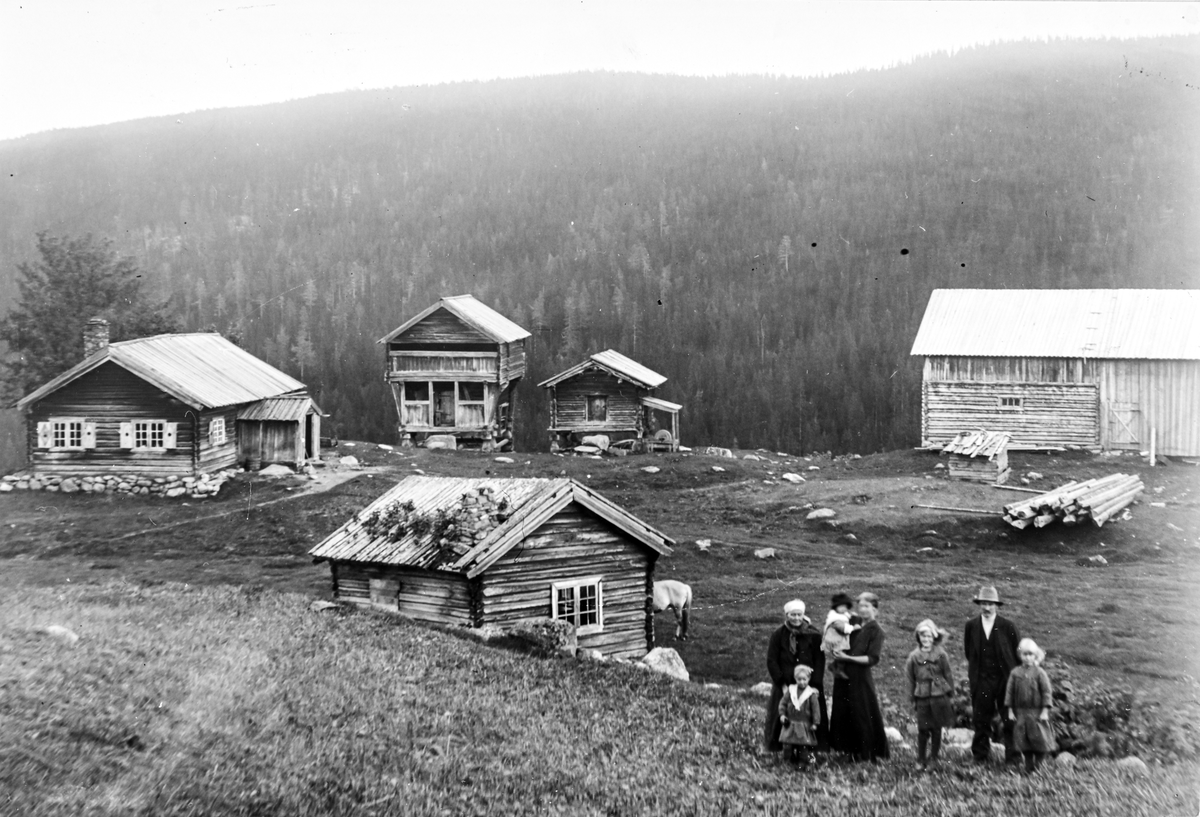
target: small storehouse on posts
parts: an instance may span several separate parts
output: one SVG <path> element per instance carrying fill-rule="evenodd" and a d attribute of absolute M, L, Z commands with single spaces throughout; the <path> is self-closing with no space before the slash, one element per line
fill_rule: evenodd
<path fill-rule="evenodd" d="M 668 378 L 611 349 L 598 353 L 539 384 L 550 391 L 550 435 L 552 452 L 572 445 L 587 435 L 606 435 L 613 442 L 630 440 L 643 450 L 679 450 L 679 413 L 683 406 L 650 395 Z M 665 417 L 667 427 L 661 427 L 659 416 Z"/>
<path fill-rule="evenodd" d="M 214 333 L 171 334 L 109 343 L 107 321 L 92 318 L 84 330 L 84 360 L 15 403 L 26 415 L 30 471 L 35 474 L 70 476 L 125 474 L 153 477 L 194 476 L 244 464 L 251 467 L 274 463 L 296 466 L 319 455 L 320 411 L 305 391 L 305 385 Z"/>
<path fill-rule="evenodd" d="M 478 628 L 487 624 L 505 628 L 546 617 L 574 624 L 579 647 L 599 650 L 606 656 L 639 658 L 654 646 L 653 581 L 656 559 L 671 552 L 674 541 L 582 484 L 569 479 L 505 478 L 453 478 L 410 476 L 382 495 L 310 551 L 315 561 L 329 561 L 335 599 L 394 610 L 422 621 Z"/>
<path fill-rule="evenodd" d="M 910 354 L 924 357 L 920 432 L 924 446 L 944 446 L 962 432 L 980 428 L 1011 434 L 1010 450 L 1037 448 L 1078 448 L 1094 450 L 1149 450 L 1155 443 L 1158 454 L 1200 456 L 1200 291 L 1194 290 L 933 290 Z"/>
<path fill-rule="evenodd" d="M 445 434 L 479 443 L 486 450 L 502 449 L 512 444 L 516 386 L 525 374 L 525 340 L 530 333 L 468 294 L 443 298 L 378 341 L 386 347 L 386 379 L 391 387 L 399 420 L 400 444 L 407 447 L 433 434 Z"/>

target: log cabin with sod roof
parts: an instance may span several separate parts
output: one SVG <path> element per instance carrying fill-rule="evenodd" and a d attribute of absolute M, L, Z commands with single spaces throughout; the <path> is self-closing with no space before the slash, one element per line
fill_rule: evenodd
<path fill-rule="evenodd" d="M 920 435 L 925 447 L 944 446 L 962 432 L 981 428 L 1010 434 L 1009 450 L 1072 448 L 1095 450 L 1156 450 L 1160 455 L 1200 456 L 1200 290 L 956 290 L 942 289 L 932 293 L 910 354 L 924 357 Z"/>
<path fill-rule="evenodd" d="M 512 444 L 516 388 L 525 374 L 525 340 L 530 333 L 468 294 L 443 298 L 378 341 L 386 347 L 386 379 L 392 391 L 399 422 L 400 444 L 407 447 L 433 434 L 449 434 L 461 441 L 478 442 L 484 450 L 502 449 Z"/>
<path fill-rule="evenodd" d="M 640 658 L 654 646 L 653 583 L 656 559 L 671 553 L 674 541 L 579 482 L 565 478 L 456 478 L 409 476 L 375 500 L 309 552 L 315 561 L 330 563 L 334 599 L 396 611 L 422 621 L 475 628 L 491 625 L 506 629 L 522 622 L 548 618 L 566 621 L 576 628 L 579 647 L 598 650 L 607 656 Z"/>
<path fill-rule="evenodd" d="M 630 441 L 633 447 L 642 450 L 679 450 L 679 413 L 683 406 L 653 396 L 652 392 L 667 381 L 666 377 L 611 349 L 592 355 L 582 362 L 540 383 L 550 394 L 550 434 L 552 452 L 571 446 L 590 435 L 606 435 L 614 442 Z"/>
<path fill-rule="evenodd" d="M 84 330 L 84 360 L 19 400 L 15 406 L 25 413 L 29 471 L 35 475 L 86 476 L 114 474 L 160 477 L 197 476 L 244 464 L 257 468 L 270 462 L 297 466 L 319 455 L 320 411 L 305 391 L 305 385 L 214 333 L 171 334 L 109 343 L 107 321 L 92 318 Z"/>

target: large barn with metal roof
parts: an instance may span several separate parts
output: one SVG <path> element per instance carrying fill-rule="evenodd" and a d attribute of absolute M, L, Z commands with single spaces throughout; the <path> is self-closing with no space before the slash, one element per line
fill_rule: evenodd
<path fill-rule="evenodd" d="M 319 457 L 320 411 L 307 394 L 305 385 L 214 333 L 173 334 L 109 343 L 107 322 L 93 318 L 85 330 L 83 361 L 19 400 L 16 405 L 26 415 L 30 471 L 35 474 L 62 475 L 124 474 L 159 477 L 199 475 L 243 464 L 253 467 L 269 463 L 296 465 Z"/>
<path fill-rule="evenodd" d="M 1148 450 L 1153 443 L 1161 455 L 1200 456 L 1200 290 L 959 290 L 941 289 L 932 293 L 910 354 L 924 356 L 921 433 L 924 445 L 943 445 L 963 431 L 981 428 L 1011 433 L 1010 449 L 1063 447 L 1096 450 Z"/>
<path fill-rule="evenodd" d="M 579 645 L 615 657 L 641 657 L 654 645 L 652 589 L 656 559 L 671 552 L 674 541 L 589 488 L 571 479 L 511 478 L 458 478 L 410 476 L 376 499 L 309 552 L 316 561 L 330 562 L 335 599 L 397 611 L 423 621 L 470 627 L 493 625 L 504 628 L 542 618 L 562 619 L 575 626 Z"/>

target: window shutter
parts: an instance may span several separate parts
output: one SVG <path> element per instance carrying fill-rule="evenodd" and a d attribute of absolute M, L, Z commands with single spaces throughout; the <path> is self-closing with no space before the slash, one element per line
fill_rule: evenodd
<path fill-rule="evenodd" d="M 120 447 L 123 449 L 132 449 L 134 446 L 134 428 L 132 422 L 122 422 L 120 425 Z"/>
<path fill-rule="evenodd" d="M 48 421 L 42 421 L 37 423 L 37 448 L 50 448 L 52 441 L 52 423 Z"/>
<path fill-rule="evenodd" d="M 84 421 L 83 425 L 82 434 L 82 447 L 85 449 L 96 449 L 96 426 L 95 422 Z"/>
<path fill-rule="evenodd" d="M 164 423 L 164 449 L 175 449 L 177 438 L 177 423 Z"/>

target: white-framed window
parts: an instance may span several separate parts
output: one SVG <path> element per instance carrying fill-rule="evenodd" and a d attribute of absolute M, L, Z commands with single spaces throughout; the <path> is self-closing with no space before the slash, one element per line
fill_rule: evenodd
<path fill-rule="evenodd" d="M 154 451 L 175 449 L 178 424 L 161 420 L 139 420 L 120 423 L 120 447 L 127 450 L 140 451 Z"/>
<path fill-rule="evenodd" d="M 1023 399 L 1019 396 L 1001 396 L 997 399 L 1000 409 L 1018 410 L 1023 407 Z"/>
<path fill-rule="evenodd" d="M 589 422 L 607 422 L 607 396 L 603 395 L 589 395 L 586 399 L 586 420 Z"/>
<path fill-rule="evenodd" d="M 95 423 L 79 417 L 53 417 L 37 424 L 38 440 L 38 448 L 65 451 L 75 451 L 95 449 Z"/>
<path fill-rule="evenodd" d="M 589 577 L 581 579 L 556 582 L 551 584 L 551 618 L 558 620 L 566 620 L 574 625 L 579 636 L 603 631 L 603 604 L 602 581 L 600 577 Z"/>
<path fill-rule="evenodd" d="M 209 424 L 209 443 L 213 446 L 223 445 L 227 442 L 225 420 L 223 417 L 211 418 Z"/>

